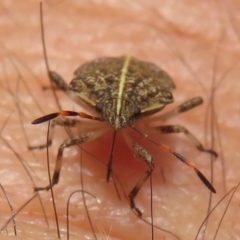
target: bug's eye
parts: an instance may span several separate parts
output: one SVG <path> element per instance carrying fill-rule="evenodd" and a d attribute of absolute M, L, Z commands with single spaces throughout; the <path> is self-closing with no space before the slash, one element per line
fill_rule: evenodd
<path fill-rule="evenodd" d="M 140 114 L 141 112 L 140 108 L 134 107 L 133 111 L 133 115 L 136 116 Z"/>
<path fill-rule="evenodd" d="M 99 112 L 101 112 L 103 108 L 103 103 L 100 102 L 96 104 L 96 110 Z"/>

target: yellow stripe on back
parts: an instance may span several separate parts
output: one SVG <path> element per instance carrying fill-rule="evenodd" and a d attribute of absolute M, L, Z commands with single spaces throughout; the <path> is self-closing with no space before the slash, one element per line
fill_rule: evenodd
<path fill-rule="evenodd" d="M 123 93 L 124 87 L 126 80 L 126 75 L 128 71 L 129 64 L 131 59 L 131 56 L 129 55 L 127 55 L 124 61 L 123 67 L 121 71 L 120 81 L 119 85 L 119 89 L 117 99 L 117 116 L 119 116 L 121 110 L 122 100 Z"/>

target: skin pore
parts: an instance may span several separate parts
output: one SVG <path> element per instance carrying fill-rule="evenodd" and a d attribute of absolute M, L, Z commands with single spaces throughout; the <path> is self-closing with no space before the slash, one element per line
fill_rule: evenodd
<path fill-rule="evenodd" d="M 207 147 L 211 147 L 211 135 L 209 131 L 205 135 L 204 126 L 208 104 L 212 84 L 216 85 L 214 93 L 214 119 L 218 121 L 217 133 L 221 135 L 221 147 L 218 143 L 219 135 L 214 136 L 214 149 L 221 155 L 214 162 L 213 184 L 217 191 L 213 198 L 212 207 L 224 196 L 224 184 L 227 191 L 238 184 L 239 153 L 237 145 L 240 110 L 239 97 L 239 38 L 237 12 L 239 8 L 236 1 L 229 2 L 225 1 L 213 2 L 205 1 L 136 1 L 131 3 L 115 0 L 111 1 L 44 1 L 44 22 L 49 64 L 51 69 L 59 73 L 68 82 L 72 79 L 72 74 L 80 64 L 100 57 L 130 54 L 142 60 L 153 62 L 167 72 L 173 79 L 177 87 L 173 94 L 175 101 L 164 110 L 170 110 L 186 100 L 199 95 L 204 98 L 205 104 L 171 119 L 163 124 L 177 124 L 185 126 Z M 47 124 L 33 126 L 29 123 L 36 118 L 46 114 L 58 111 L 51 91 L 42 91 L 41 86 L 49 86 L 42 51 L 39 14 L 39 4 L 35 1 L 21 2 L 9 1 L 0 4 L 2 23 L 0 36 L 2 72 L 0 93 L 2 97 L 1 106 L 1 127 L 10 115 L 1 136 L 29 163 L 28 169 L 37 186 L 48 185 L 46 149 L 29 152 L 26 146 L 42 144 L 46 139 Z M 80 159 L 83 159 L 84 189 L 96 197 L 86 196 L 89 211 L 98 239 L 151 239 L 151 227 L 136 217 L 130 209 L 128 203 L 119 187 L 122 200 L 118 199 L 113 183 L 106 183 L 106 167 L 99 160 L 107 163 L 112 135 L 109 133 L 83 147 L 97 158 L 92 157 L 75 147 L 65 151 L 59 185 L 54 187 L 55 199 L 62 237 L 66 239 L 66 211 L 67 199 L 73 191 L 82 189 L 80 178 Z M 153 176 L 153 216 L 154 224 L 174 233 L 181 239 L 194 239 L 207 211 L 209 192 L 192 171 L 169 154 L 164 152 L 135 133 L 130 133 L 132 138 L 144 146 L 154 157 L 155 165 Z M 57 239 L 56 227 L 50 192 L 40 192 L 50 226 L 47 228 L 38 198 L 34 199 L 28 206 L 21 211 L 16 219 L 18 239 L 44 239 Z M 1 148 L 1 183 L 7 193 L 15 211 L 33 195 L 33 184 L 12 151 L 2 143 Z M 119 136 L 116 143 L 113 168 L 127 194 L 146 170 L 146 166 L 129 149 L 123 137 Z M 178 135 L 160 136 L 153 134 L 155 139 L 169 145 L 176 151 L 195 163 L 210 181 L 210 156 L 197 150 L 187 137 Z M 94 239 L 86 217 L 86 213 L 81 194 L 76 194 L 71 202 L 70 219 L 70 239 Z M 238 202 L 239 191 L 237 191 L 228 209 L 217 239 L 237 239 L 240 233 L 237 223 L 239 219 Z M 143 218 L 150 221 L 150 198 L 149 181 L 140 190 L 135 202 L 143 212 Z M 63 128 L 55 127 L 53 143 L 49 150 L 51 168 L 53 171 L 58 147 L 68 136 Z M 208 223 L 206 239 L 212 239 L 227 203 L 226 199 L 214 212 Z M 11 216 L 5 197 L 1 193 L 1 226 Z M 83 111 L 63 94 L 59 93 L 63 109 Z M 154 229 L 154 239 L 176 239 L 173 235 Z M 39 111 L 23 84 L 23 79 L 43 111 Z M 8 233 L 4 230 L 3 235 L 13 235 L 12 223 L 8 228 Z M 22 129 L 22 123 L 31 142 L 27 143 Z M 23 122 L 22 122 L 15 102 L 19 103 Z M 9 57 L 15 59 L 16 67 L 9 61 Z M 24 68 L 21 63 L 30 68 L 34 75 Z M 226 172 L 223 180 L 222 168 Z M 10 89 L 16 94 L 11 96 Z M 207 127 L 212 127 L 208 120 Z"/>

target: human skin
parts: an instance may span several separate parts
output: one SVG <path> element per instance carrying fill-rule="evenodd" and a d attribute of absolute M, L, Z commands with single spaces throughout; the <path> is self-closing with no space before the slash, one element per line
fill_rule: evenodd
<path fill-rule="evenodd" d="M 167 107 L 168 111 L 191 97 L 202 95 L 206 103 L 162 124 L 180 124 L 188 128 L 205 146 L 210 147 L 210 133 L 204 133 L 204 123 L 206 116 L 207 102 L 211 93 L 211 86 L 214 75 L 216 83 L 227 72 L 214 92 L 215 120 L 219 122 L 218 132 L 221 136 L 222 146 L 217 145 L 215 136 L 214 150 L 225 155 L 214 161 L 213 184 L 217 191 L 213 198 L 212 207 L 225 195 L 223 185 L 229 190 L 238 184 L 239 155 L 237 146 L 239 119 L 239 46 L 238 33 L 234 27 L 239 21 L 237 14 L 238 7 L 234 1 L 230 4 L 226 2 L 212 3 L 205 1 L 180 1 L 172 5 L 167 1 L 149 1 L 143 5 L 117 1 L 96 3 L 90 1 L 57 3 L 53 1 L 44 2 L 44 13 L 45 31 L 50 68 L 60 74 L 68 83 L 71 79 L 73 71 L 81 64 L 96 58 L 106 56 L 119 56 L 129 53 L 140 59 L 153 62 L 171 75 L 177 87 L 174 92 L 175 102 Z M 40 83 L 17 63 L 17 67 L 37 100 L 44 110 L 44 114 L 58 111 L 51 91 L 42 91 L 40 87 L 48 85 L 42 50 L 40 35 L 39 6 L 35 1 L 17 2 L 1 3 L 2 24 L 0 37 L 3 48 L 1 54 L 2 69 L 0 93 L 2 97 L 1 106 L 1 126 L 11 113 L 10 119 L 5 126 L 2 135 L 31 166 L 30 172 L 37 186 L 44 186 L 48 184 L 46 162 L 46 150 L 34 151 L 37 157 L 27 150 L 28 144 L 23 133 L 16 106 L 11 95 L 7 91 L 5 72 L 13 90 L 19 89 L 16 94 L 21 101 L 20 108 L 23 113 L 24 127 L 32 145 L 42 144 L 46 139 L 47 124 L 31 126 L 30 122 L 43 114 L 38 110 L 32 99 L 22 86 L 18 87 L 17 71 L 7 60 L 8 54 L 14 58 L 18 57 L 25 65 L 29 66 L 38 78 Z M 99 201 L 88 196 L 88 208 L 98 239 L 138 239 L 151 239 L 151 227 L 135 216 L 120 189 L 122 200 L 119 200 L 112 183 L 105 183 L 106 167 L 86 154 L 81 155 L 76 146 L 65 153 L 59 184 L 54 187 L 55 199 L 62 236 L 66 237 L 66 203 L 69 196 L 73 191 L 83 188 L 80 183 L 79 162 L 80 157 L 84 160 L 84 189 L 94 195 Z M 174 233 L 181 239 L 194 239 L 207 211 L 209 195 L 207 188 L 202 184 L 192 170 L 142 137 L 132 134 L 154 157 L 155 167 L 153 175 L 153 216 L 154 224 Z M 34 238 L 58 239 L 50 192 L 41 192 L 41 196 L 51 228 L 47 228 L 37 197 L 24 209 L 17 216 L 17 230 L 19 239 Z M 1 182 L 9 197 L 15 211 L 33 195 L 33 184 L 12 152 L 2 143 Z M 113 168 L 127 194 L 146 170 L 146 166 L 131 153 L 123 138 L 119 137 L 116 147 Z M 210 179 L 210 156 L 197 150 L 186 137 L 177 135 L 157 137 L 158 141 L 168 144 L 173 149 L 195 163 L 200 170 Z M 71 206 L 70 216 L 70 239 L 85 239 L 85 235 L 93 239 L 80 193 L 75 198 Z M 237 223 L 239 216 L 237 212 L 239 191 L 237 191 L 229 207 L 217 239 L 237 239 L 240 233 Z M 86 145 L 86 149 L 100 160 L 107 162 L 111 140 L 111 132 L 101 138 Z M 150 219 L 150 198 L 149 183 L 145 183 L 135 201 L 143 213 L 143 219 Z M 214 211 L 214 215 L 209 220 L 205 239 L 213 239 L 227 200 Z M 51 170 L 54 166 L 57 148 L 67 136 L 61 128 L 57 127 L 54 134 L 53 146 L 49 148 L 50 154 Z M 5 198 L 1 197 L 1 226 L 10 217 Z M 154 229 L 154 239 L 176 239 L 173 235 Z M 59 94 L 64 109 L 78 110 L 68 98 Z M 224 160 L 225 179 L 223 179 L 221 169 Z M 8 226 L 8 235 L 13 235 L 12 225 Z M 230 12 L 235 25 L 230 24 L 228 13 Z M 218 68 L 214 68 L 213 59 L 217 59 Z M 165 178 L 164 182 L 161 172 L 162 168 Z M 168 40 L 168 48 L 163 38 Z M 205 136 L 209 141 L 204 142 Z M 6 53 L 5 49 L 12 50 Z M 8 236 L 4 230 L 3 235 Z M 157 17 L 155 10 L 159 13 Z"/>

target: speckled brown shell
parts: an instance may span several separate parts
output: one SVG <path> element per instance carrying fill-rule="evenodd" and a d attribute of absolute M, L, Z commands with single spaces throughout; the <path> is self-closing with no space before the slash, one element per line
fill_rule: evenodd
<path fill-rule="evenodd" d="M 113 115 L 111 122 L 105 114 L 102 115 L 105 121 L 109 121 L 111 125 L 115 125 L 112 122 L 116 121 L 116 118 L 125 118 L 123 125 L 126 125 L 128 120 L 130 120 L 138 108 L 138 112 L 143 113 L 163 108 L 167 104 L 171 103 L 173 99 L 171 92 L 175 87 L 173 82 L 166 72 L 165 72 L 152 63 L 140 61 L 130 56 L 124 56 L 117 58 L 101 58 L 82 65 L 74 73 L 76 77 L 72 80 L 69 86 L 70 90 L 75 92 L 79 97 L 95 107 L 101 106 L 101 110 L 104 112 L 105 105 L 111 109 L 112 114 L 115 114 L 115 118 Z"/>

